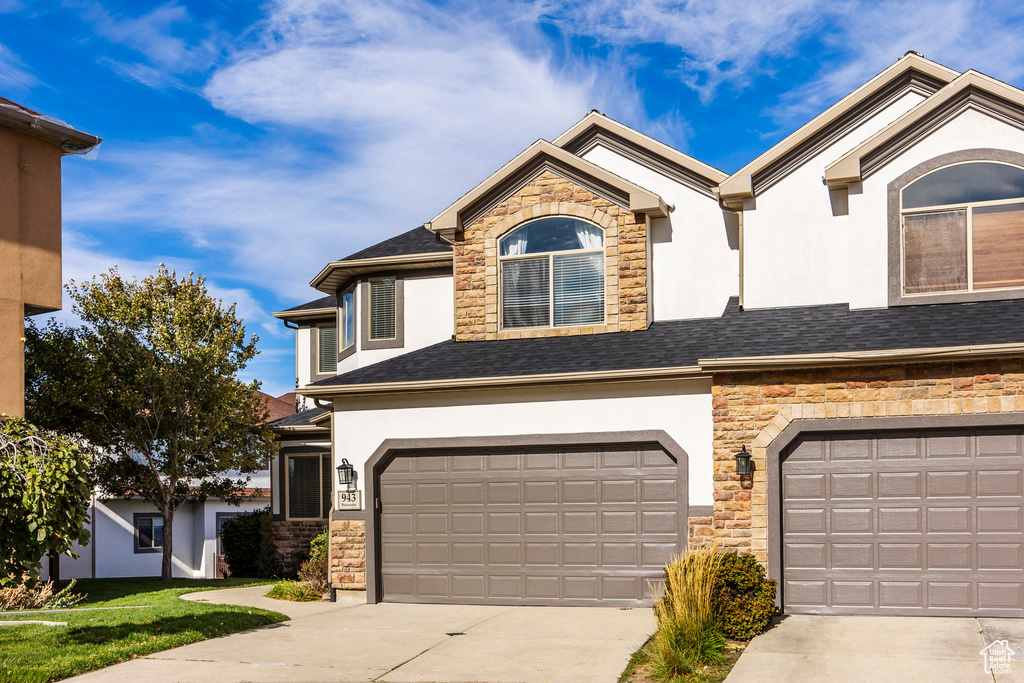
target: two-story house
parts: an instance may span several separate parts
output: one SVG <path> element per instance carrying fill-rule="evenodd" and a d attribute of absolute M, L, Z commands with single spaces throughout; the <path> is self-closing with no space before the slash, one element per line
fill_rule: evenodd
<path fill-rule="evenodd" d="M 715 539 L 725 549 L 754 554 L 780 582 L 779 603 L 789 613 L 928 615 L 1020 615 L 1024 601 L 1024 92 L 971 70 L 962 74 L 911 53 L 730 176 L 593 111 L 554 141 L 538 141 L 423 226 L 326 266 L 311 282 L 326 297 L 277 315 L 296 328 L 299 392 L 312 403 L 277 426 L 287 442 L 274 465 L 273 509 L 283 538 L 330 519 L 332 580 L 338 588 L 366 587 L 368 601 L 629 606 L 648 603 L 665 561 L 689 542 Z M 346 461 L 358 476 L 350 485 Z"/>

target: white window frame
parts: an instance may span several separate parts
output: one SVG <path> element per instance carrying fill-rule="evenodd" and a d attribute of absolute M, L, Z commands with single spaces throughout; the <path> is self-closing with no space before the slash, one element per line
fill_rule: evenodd
<path fill-rule="evenodd" d="M 501 256 L 500 251 L 501 240 L 505 237 L 528 223 L 523 223 L 508 231 L 497 239 L 496 248 L 499 254 L 498 259 L 498 322 L 500 330 L 519 331 L 545 329 L 561 329 L 571 327 L 587 327 L 607 324 L 607 268 L 602 257 L 602 286 L 604 298 L 604 304 L 601 321 L 580 325 L 576 324 L 555 326 L 554 321 L 555 310 L 554 303 L 554 257 L 564 255 L 591 254 L 600 254 L 604 257 L 606 250 L 606 233 L 604 228 L 588 221 L 583 221 L 592 224 L 601 231 L 602 239 L 602 246 L 594 249 L 583 249 L 565 250 Z M 548 260 L 549 302 L 548 325 L 529 327 L 513 327 L 505 328 L 503 322 L 504 318 L 503 275 L 504 264 L 511 261 L 530 259 L 538 259 L 546 256 Z"/>
<path fill-rule="evenodd" d="M 1024 290 L 1024 287 L 987 288 L 978 290 L 974 289 L 973 222 L 973 208 L 1017 204 L 1024 204 L 1024 197 L 986 201 L 918 207 L 903 209 L 903 192 L 929 175 L 947 168 L 973 163 L 992 163 L 1005 165 L 1024 170 L 1015 164 L 998 161 L 977 160 L 945 165 L 921 176 L 900 189 L 900 232 L 899 237 L 900 259 L 900 296 L 907 299 L 950 296 L 981 293 Z M 906 289 L 906 217 L 948 212 L 966 210 L 967 224 L 966 228 L 967 268 L 967 288 L 963 290 L 946 290 L 930 292 L 908 293 Z"/>

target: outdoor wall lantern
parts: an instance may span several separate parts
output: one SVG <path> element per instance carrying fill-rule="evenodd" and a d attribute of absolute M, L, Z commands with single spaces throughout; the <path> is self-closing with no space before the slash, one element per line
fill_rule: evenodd
<path fill-rule="evenodd" d="M 736 465 L 736 473 L 743 479 L 751 476 L 753 470 L 751 458 L 751 454 L 746 450 L 745 445 L 741 447 L 741 451 L 735 455 Z"/>
<path fill-rule="evenodd" d="M 341 464 L 336 468 L 338 475 L 338 481 L 340 486 L 350 491 L 355 489 L 355 473 L 353 465 L 350 464 L 347 459 L 343 458 Z"/>

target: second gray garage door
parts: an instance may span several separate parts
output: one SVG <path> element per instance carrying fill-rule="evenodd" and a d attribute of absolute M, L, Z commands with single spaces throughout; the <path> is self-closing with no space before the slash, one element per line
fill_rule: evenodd
<path fill-rule="evenodd" d="M 1024 447 L 1020 431 L 971 431 L 891 433 L 805 437 L 790 447 L 782 466 L 782 555 L 784 608 L 788 613 L 1007 616 L 1021 616 L 1024 605 Z"/>
<path fill-rule="evenodd" d="M 528 451 L 484 450 L 441 453 L 408 453 L 397 456 L 380 476 L 380 566 L 383 600 L 401 602 L 631 606 L 651 603 L 648 584 L 660 580 L 666 560 L 677 551 L 686 517 L 686 491 L 681 492 L 676 463 L 660 446 L 613 446 L 569 448 L 532 448 Z"/>

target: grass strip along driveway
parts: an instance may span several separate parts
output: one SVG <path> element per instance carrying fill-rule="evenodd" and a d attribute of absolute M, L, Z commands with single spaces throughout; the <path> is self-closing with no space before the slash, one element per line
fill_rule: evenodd
<path fill-rule="evenodd" d="M 147 605 L 147 609 L 99 610 L 71 610 L 47 618 L 68 622 L 66 627 L 27 625 L 0 629 L 0 683 L 33 683 L 57 680 L 97 669 L 114 663 L 233 632 L 284 621 L 287 617 L 279 613 L 250 607 L 213 604 L 181 600 L 178 596 L 195 591 L 245 586 L 263 582 L 244 579 L 206 580 L 177 579 L 170 581 L 145 578 L 123 579 L 78 580 L 75 591 L 89 595 L 78 608 Z M 19 620 L 18 612 L 0 612 L 0 621 Z M 39 619 L 38 615 L 26 614 L 19 619 Z"/>

